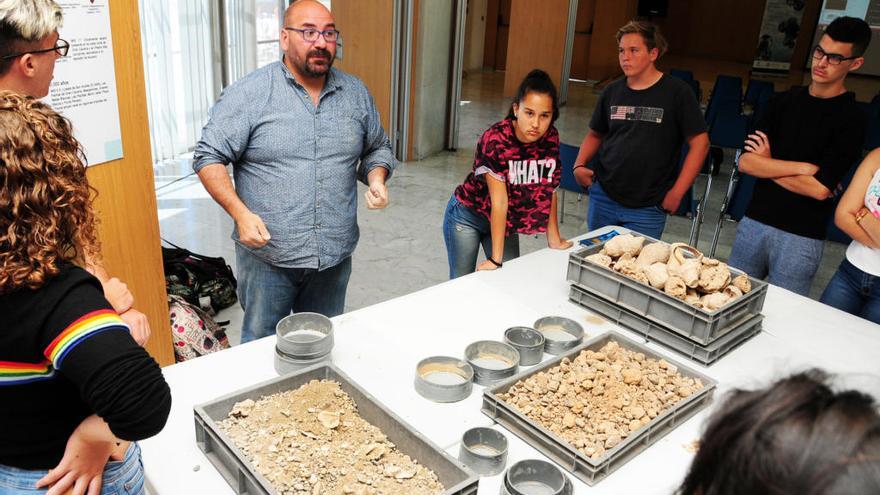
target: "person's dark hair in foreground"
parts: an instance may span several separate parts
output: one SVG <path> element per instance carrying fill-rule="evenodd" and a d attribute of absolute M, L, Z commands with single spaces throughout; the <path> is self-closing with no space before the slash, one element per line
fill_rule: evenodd
<path fill-rule="evenodd" d="M 784 494 L 811 495 L 880 494 L 880 414 L 873 398 L 856 390 L 834 391 L 829 385 L 829 376 L 820 370 L 811 370 L 781 380 L 765 389 L 753 391 L 735 390 L 712 417 L 700 442 L 700 448 L 677 494 L 683 495 Z"/>

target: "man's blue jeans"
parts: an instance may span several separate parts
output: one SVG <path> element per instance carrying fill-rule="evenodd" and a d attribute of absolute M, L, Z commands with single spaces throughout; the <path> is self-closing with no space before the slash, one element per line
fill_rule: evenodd
<path fill-rule="evenodd" d="M 880 277 L 871 275 L 861 270 L 844 258 L 837 271 L 827 285 L 821 297 L 820 302 L 876 323 L 880 324 Z"/>
<path fill-rule="evenodd" d="M 103 471 L 101 495 L 139 495 L 144 493 L 144 471 L 140 448 L 136 443 L 131 443 L 122 461 L 112 461 L 107 463 Z M 45 494 L 48 489 L 36 489 L 35 485 L 37 481 L 46 475 L 49 471 L 24 470 L 8 466 L 0 465 L 0 495 L 28 495 Z"/>
<path fill-rule="evenodd" d="M 244 312 L 241 341 L 243 343 L 274 334 L 277 322 L 292 312 L 315 312 L 331 317 L 344 313 L 346 291 L 352 268 L 351 256 L 334 266 L 321 270 L 306 268 L 282 268 L 273 266 L 252 254 L 240 245 L 236 245 L 236 256 L 238 276 L 238 297 Z"/>
<path fill-rule="evenodd" d="M 769 275 L 768 281 L 773 284 L 808 297 L 813 278 L 821 261 L 824 248 L 824 241 L 793 234 L 759 222 L 744 216 L 738 226 L 729 261 L 729 265 L 745 272 L 754 278 L 763 279 Z"/>
<path fill-rule="evenodd" d="M 444 216 L 443 232 L 447 251 L 450 280 L 471 273 L 475 272 L 478 253 L 481 244 L 487 258 L 491 256 L 492 246 L 490 224 L 489 220 L 461 203 L 453 195 L 449 201 Z M 502 263 L 519 256 L 519 240 L 518 235 L 514 234 L 505 238 Z"/>
<path fill-rule="evenodd" d="M 598 181 L 594 181 L 589 190 L 589 206 L 587 218 L 588 230 L 592 231 L 610 225 L 617 225 L 659 240 L 666 224 L 667 213 L 658 206 L 653 206 L 637 208 L 629 208 L 622 205 L 607 196 Z"/>

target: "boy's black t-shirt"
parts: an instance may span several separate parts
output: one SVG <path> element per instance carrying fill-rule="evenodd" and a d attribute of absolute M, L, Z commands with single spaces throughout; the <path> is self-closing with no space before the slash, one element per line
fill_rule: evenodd
<path fill-rule="evenodd" d="M 774 159 L 812 163 L 820 168 L 814 177 L 833 192 L 844 176 L 860 159 L 866 124 L 865 116 L 858 107 L 852 92 L 825 99 L 811 96 L 807 87 L 796 87 L 772 99 L 766 113 L 756 128 L 766 133 L 769 139 L 771 155 Z M 793 234 L 815 239 L 825 239 L 828 220 L 833 213 L 834 203 L 832 199 L 818 200 L 789 191 L 770 179 L 758 179 L 746 215 L 751 219 Z"/>
<path fill-rule="evenodd" d="M 603 136 L 595 171 L 602 188 L 610 198 L 624 206 L 634 208 L 659 205 L 678 177 L 680 151 L 686 138 L 706 132 L 706 125 L 693 91 L 686 83 L 674 77 L 663 75 L 657 83 L 643 90 L 633 90 L 628 87 L 624 78 L 610 84 L 603 92 L 591 119 L 590 128 Z"/>

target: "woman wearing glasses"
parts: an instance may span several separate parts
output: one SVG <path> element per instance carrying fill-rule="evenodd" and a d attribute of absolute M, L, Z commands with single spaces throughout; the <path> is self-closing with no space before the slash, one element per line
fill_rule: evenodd
<path fill-rule="evenodd" d="M 860 165 L 836 209 L 835 220 L 836 225 L 853 239 L 846 252 L 846 256 L 822 294 L 821 302 L 876 323 L 880 324 L 880 147 L 869 154 Z"/>
<path fill-rule="evenodd" d="M 0 2 L 0 88 L 41 99 L 48 94 L 56 59 L 67 55 L 70 43 L 59 38 L 57 30 L 61 26 L 62 18 L 61 9 L 57 3 L 51 0 L 34 0 L 30 2 Z"/>
<path fill-rule="evenodd" d="M 546 233 L 549 248 L 566 249 L 573 244 L 560 236 L 557 218 L 557 197 L 555 190 L 560 184 L 559 134 L 553 124 L 559 113 L 555 86 L 547 72 L 533 69 L 522 81 L 507 117 L 484 132 L 478 142 L 472 171 L 452 195 L 446 209 L 443 228 L 451 279 L 479 270 L 493 270 L 502 266 L 503 262 L 519 256 L 518 234 Z M 477 256 L 481 244 L 487 259 L 476 267 Z"/>
<path fill-rule="evenodd" d="M 144 479 L 139 447 L 133 442 L 157 434 L 163 427 L 170 410 L 170 391 L 156 362 L 133 339 L 125 322 L 104 298 L 100 282 L 83 269 L 86 258 L 96 259 L 99 252 L 91 190 L 86 178 L 81 146 L 72 136 L 70 123 L 41 102 L 7 91 L 0 91 L 0 296 L 0 454 L 0 493 L 6 495 L 47 494 L 142 494 Z"/>

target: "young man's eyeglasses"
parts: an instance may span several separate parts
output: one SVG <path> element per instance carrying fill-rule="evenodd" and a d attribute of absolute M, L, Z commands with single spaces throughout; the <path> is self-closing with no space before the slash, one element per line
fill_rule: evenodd
<path fill-rule="evenodd" d="M 821 46 L 817 45 L 814 49 L 812 55 L 813 59 L 818 61 L 822 59 L 823 57 L 827 57 L 827 60 L 830 65 L 839 65 L 844 61 L 857 59 L 859 57 L 844 57 L 843 55 L 825 52 Z"/>
<path fill-rule="evenodd" d="M 2 60 L 6 60 L 29 54 L 37 54 L 55 51 L 60 57 L 65 57 L 69 51 L 70 45 L 68 41 L 58 38 L 54 47 L 40 50 L 31 50 L 8 55 L 2 57 Z"/>
<path fill-rule="evenodd" d="M 299 32 L 305 42 L 313 42 L 317 41 L 319 36 L 323 36 L 324 40 L 329 43 L 337 42 L 340 32 L 335 29 L 320 30 L 311 28 L 301 29 L 290 27 L 284 27 L 285 30 Z"/>

